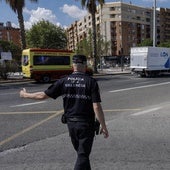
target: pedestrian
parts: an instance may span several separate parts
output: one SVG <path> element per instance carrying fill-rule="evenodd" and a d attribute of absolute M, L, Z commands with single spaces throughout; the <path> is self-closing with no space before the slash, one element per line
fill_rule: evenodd
<path fill-rule="evenodd" d="M 47 89 L 43 92 L 28 93 L 24 87 L 20 92 L 20 97 L 25 98 L 42 100 L 44 99 L 51 98 L 55 99 L 60 96 L 64 97 L 63 98 L 64 113 L 62 117 L 62 122 L 67 124 L 72 143 L 77 153 L 77 159 L 75 165 L 74 170 L 91 170 L 89 156 L 91 152 L 93 142 L 95 134 L 95 117 L 100 123 L 100 131 L 106 139 L 109 135 L 105 122 L 103 110 L 101 105 L 101 101 L 99 89 L 97 81 L 93 78 L 89 76 L 84 72 L 86 72 L 87 62 L 86 56 L 82 55 L 74 55 L 72 60 L 73 62 L 73 73 L 65 77 L 60 79 L 53 84 Z"/>

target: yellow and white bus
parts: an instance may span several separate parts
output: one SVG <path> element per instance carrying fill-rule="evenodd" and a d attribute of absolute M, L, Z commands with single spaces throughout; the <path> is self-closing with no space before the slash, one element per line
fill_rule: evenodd
<path fill-rule="evenodd" d="M 23 77 L 33 79 L 39 82 L 49 82 L 52 80 L 58 79 L 73 72 L 72 63 L 72 57 L 74 54 L 74 52 L 66 50 L 47 49 L 43 49 L 29 48 L 31 49 L 27 49 L 23 50 L 22 55 L 22 69 Z M 92 75 L 92 70 L 91 68 L 87 68 L 87 73 L 91 75 Z"/>

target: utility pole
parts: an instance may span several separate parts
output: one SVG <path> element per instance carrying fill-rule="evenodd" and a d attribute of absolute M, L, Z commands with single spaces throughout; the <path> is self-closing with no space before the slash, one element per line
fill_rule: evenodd
<path fill-rule="evenodd" d="M 156 27 L 157 29 L 156 22 L 156 0 L 154 0 L 154 4 L 153 15 L 153 47 L 157 46 L 156 45 L 156 29 L 157 31 Z"/>

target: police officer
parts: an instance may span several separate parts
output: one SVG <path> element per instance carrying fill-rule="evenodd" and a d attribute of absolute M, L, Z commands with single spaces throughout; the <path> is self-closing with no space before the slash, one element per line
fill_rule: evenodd
<path fill-rule="evenodd" d="M 63 119 L 67 124 L 72 143 L 77 153 L 77 159 L 74 170 L 91 170 L 89 158 L 95 134 L 95 116 L 101 125 L 100 133 L 103 133 L 105 138 L 109 136 L 107 128 L 105 122 L 105 120 L 101 104 L 100 103 L 101 101 L 98 84 L 95 79 L 85 74 L 87 65 L 87 58 L 83 55 L 73 55 L 73 68 L 74 72 L 72 74 L 65 77 L 57 81 L 48 88 L 48 89 L 43 92 L 28 93 L 24 87 L 20 92 L 20 97 L 26 98 L 37 99 L 41 100 L 49 98 L 49 97 L 55 99 L 60 96 L 64 97 L 63 98 L 64 112 Z"/>

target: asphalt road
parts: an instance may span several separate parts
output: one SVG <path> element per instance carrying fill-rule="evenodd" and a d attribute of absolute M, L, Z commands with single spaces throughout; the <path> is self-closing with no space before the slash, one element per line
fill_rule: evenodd
<path fill-rule="evenodd" d="M 102 103 L 110 133 L 110 139 L 105 139 L 101 136 L 97 136 L 96 138 L 91 156 L 92 169 L 101 170 L 169 170 L 170 164 L 170 115 L 169 111 L 170 107 L 170 76 L 154 78 L 140 78 L 129 75 L 110 75 L 104 76 L 96 77 L 100 86 L 102 99 Z M 46 89 L 50 84 L 25 83 L 27 84 L 0 84 L 0 91 L 0 159 L 1 169 L 5 170 L 12 169 L 20 170 L 25 169 L 43 169 L 47 170 L 56 169 L 68 170 L 73 168 L 76 155 L 71 145 L 66 126 L 61 124 L 60 119 L 62 112 L 62 102 L 61 98 L 55 100 L 49 99 L 46 101 L 40 101 L 26 100 L 19 98 L 19 91 L 23 86 L 29 91 L 38 91 Z"/>

